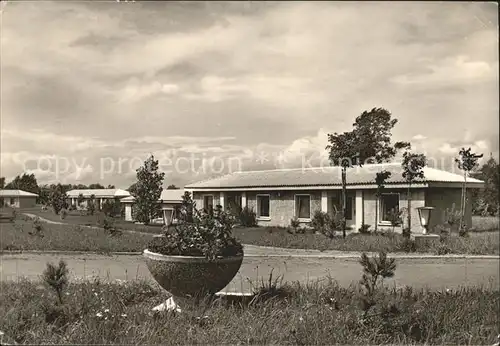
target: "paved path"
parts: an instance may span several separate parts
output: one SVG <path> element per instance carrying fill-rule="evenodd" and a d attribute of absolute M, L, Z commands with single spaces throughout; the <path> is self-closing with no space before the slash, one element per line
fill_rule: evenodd
<path fill-rule="evenodd" d="M 57 263 L 61 258 L 66 261 L 71 272 L 72 278 L 89 278 L 96 275 L 105 280 L 128 280 L 141 279 L 152 280 L 142 256 L 67 255 L 46 254 L 40 255 L 30 254 L 0 255 L 0 281 L 15 280 L 23 277 L 36 280 L 45 268 L 47 262 Z M 387 280 L 389 284 L 399 286 L 409 285 L 418 288 L 428 287 L 433 289 L 454 288 L 459 286 L 482 285 L 498 287 L 500 283 L 499 276 L 500 267 L 498 259 L 463 259 L 451 258 L 429 259 L 411 259 L 399 258 L 397 262 L 397 269 L 395 279 Z M 361 268 L 356 258 L 339 258 L 335 259 L 327 258 L 295 257 L 291 258 L 281 257 L 246 257 L 238 274 L 225 290 L 230 291 L 249 291 L 252 287 L 248 280 L 259 281 L 263 278 L 266 282 L 272 269 L 274 277 L 282 274 L 284 281 L 298 281 L 305 282 L 330 276 L 344 286 L 359 280 L 361 276 Z"/>

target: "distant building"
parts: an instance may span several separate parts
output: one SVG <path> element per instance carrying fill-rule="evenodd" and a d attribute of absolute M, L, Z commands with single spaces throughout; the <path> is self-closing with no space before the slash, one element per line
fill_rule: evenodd
<path fill-rule="evenodd" d="M 77 206 L 79 196 L 82 195 L 83 199 L 82 203 L 85 207 L 93 194 L 95 200 L 98 204 L 98 208 L 100 209 L 105 200 L 109 200 L 120 199 L 131 196 L 129 192 L 125 190 L 119 189 L 75 189 L 67 192 L 67 195 L 70 200 L 70 205 Z"/>
<path fill-rule="evenodd" d="M 21 190 L 0 190 L 0 206 L 7 206 L 15 208 L 30 208 L 35 207 L 38 194 L 28 192 Z"/>
<path fill-rule="evenodd" d="M 164 189 L 161 194 L 160 198 L 157 202 L 161 204 L 161 208 L 163 211 L 163 218 L 167 223 L 171 221 L 175 216 L 174 212 L 176 208 L 180 206 L 182 202 L 182 197 L 184 193 L 184 189 Z M 125 204 L 125 221 L 135 221 L 135 216 L 133 213 L 132 207 L 135 202 L 135 198 L 132 196 L 124 198 L 119 201 Z"/>

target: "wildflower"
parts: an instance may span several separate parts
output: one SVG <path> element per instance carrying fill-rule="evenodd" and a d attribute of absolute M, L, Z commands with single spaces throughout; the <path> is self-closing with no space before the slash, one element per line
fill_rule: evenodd
<path fill-rule="evenodd" d="M 304 320 L 302 316 L 300 318 L 299 316 L 299 321 L 303 322 Z"/>
<path fill-rule="evenodd" d="M 94 291 L 94 295 L 97 297 L 99 295 L 95 292 Z"/>
<path fill-rule="evenodd" d="M 127 317 L 127 314 L 123 313 L 122 315 L 121 313 L 121 317 L 125 317 L 123 318 Z"/>
<path fill-rule="evenodd" d="M 99 312 L 96 314 L 96 318 L 97 317 L 101 318 L 103 315 L 101 312 Z"/>
<path fill-rule="evenodd" d="M 105 309 L 104 312 L 107 313 L 111 310 L 108 309 Z"/>

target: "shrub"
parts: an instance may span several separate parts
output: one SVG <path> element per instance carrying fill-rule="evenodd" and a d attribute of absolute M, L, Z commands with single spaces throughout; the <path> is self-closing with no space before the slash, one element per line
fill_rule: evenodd
<path fill-rule="evenodd" d="M 416 252 L 417 248 L 416 249 L 416 244 L 414 240 L 407 238 L 405 238 L 401 244 L 400 248 L 400 252 L 401 251 L 409 253 L 412 252 Z"/>
<path fill-rule="evenodd" d="M 66 209 L 62 209 L 60 212 L 60 216 L 61 220 L 64 220 L 67 216 L 68 213 Z"/>
<path fill-rule="evenodd" d="M 369 229 L 370 229 L 371 225 L 363 224 L 362 224 L 360 228 L 358 230 L 359 233 L 364 234 L 369 234 L 371 233 Z"/>
<path fill-rule="evenodd" d="M 257 219 L 256 214 L 253 209 L 248 208 L 248 206 L 245 206 L 239 213 L 239 224 L 244 227 L 253 227 L 257 226 Z"/>
<path fill-rule="evenodd" d="M 33 222 L 33 230 L 28 232 L 29 235 L 36 236 L 43 238 L 44 236 L 43 231 L 43 227 L 38 217 L 36 217 Z"/>
<path fill-rule="evenodd" d="M 66 263 L 61 259 L 57 267 L 51 263 L 47 263 L 47 266 L 42 276 L 44 281 L 48 286 L 54 290 L 58 298 L 59 303 L 63 305 L 63 300 L 62 298 L 64 289 L 68 286 L 68 271 Z"/>
<path fill-rule="evenodd" d="M 292 229 L 294 233 L 296 233 L 300 226 L 300 222 L 297 217 L 295 217 L 290 220 L 290 226 Z"/>
<path fill-rule="evenodd" d="M 337 230 L 341 229 L 341 220 L 340 213 L 336 213 L 332 216 L 324 212 L 317 210 L 314 214 L 311 223 L 312 228 L 317 232 L 322 234 L 331 239 L 334 238 L 335 234 Z"/>
<path fill-rule="evenodd" d="M 209 259 L 213 259 L 220 257 L 238 256 L 243 254 L 243 248 L 240 242 L 233 237 L 232 231 L 235 221 L 234 217 L 224 211 L 220 208 L 216 208 L 213 213 L 202 213 L 197 210 L 189 192 L 186 192 L 183 198 L 183 203 L 181 209 L 181 216 L 178 224 L 173 227 L 165 228 L 164 236 L 154 239 L 149 243 L 148 248 L 154 252 L 166 255 L 203 256 Z M 192 212 L 193 216 L 187 217 L 187 215 Z"/>
<path fill-rule="evenodd" d="M 440 244 L 437 248 L 436 250 L 436 254 L 439 255 L 443 255 L 450 254 L 452 251 L 450 247 L 448 245 L 444 244 Z"/>
<path fill-rule="evenodd" d="M 460 226 L 461 219 L 461 215 L 460 210 L 457 210 L 455 204 L 453 203 L 451 208 L 447 208 L 445 211 L 444 216 L 444 222 L 449 225 L 450 229 L 453 230 L 459 230 Z"/>

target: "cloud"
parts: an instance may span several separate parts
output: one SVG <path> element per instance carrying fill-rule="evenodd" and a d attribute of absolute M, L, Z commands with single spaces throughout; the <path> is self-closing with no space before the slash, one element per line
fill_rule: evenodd
<path fill-rule="evenodd" d="M 161 83 L 157 81 L 145 84 L 141 84 L 141 83 L 137 81 L 133 81 L 129 84 L 121 91 L 122 95 L 122 101 L 127 102 L 136 102 L 144 99 L 150 97 L 164 95 L 171 95 L 176 94 L 179 90 L 179 86 L 175 84 Z"/>

